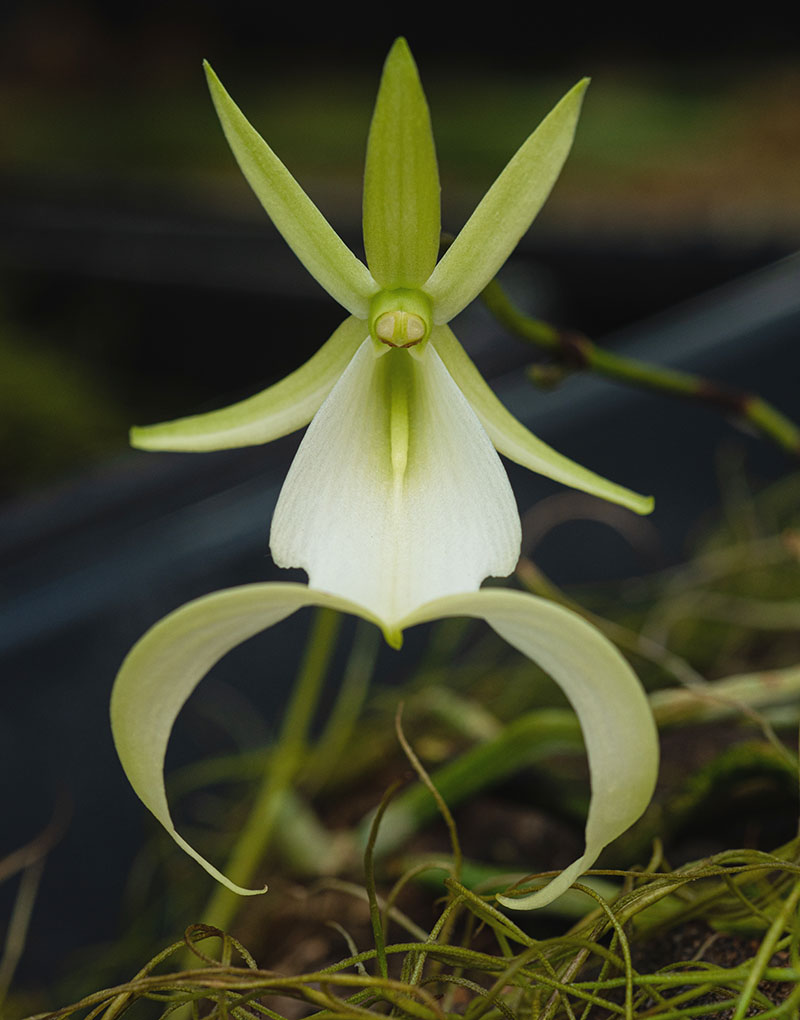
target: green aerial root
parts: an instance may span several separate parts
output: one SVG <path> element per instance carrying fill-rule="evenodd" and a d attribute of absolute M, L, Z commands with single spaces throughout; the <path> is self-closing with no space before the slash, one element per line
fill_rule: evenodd
<path fill-rule="evenodd" d="M 387 1014 L 417 1020 L 445 1020 L 457 991 L 462 1015 L 469 1020 L 527 1020 L 531 1017 L 552 1019 L 599 1016 L 677 1020 L 722 1016 L 726 1009 L 735 1019 L 796 1017 L 800 999 L 800 933 L 796 924 L 800 889 L 800 841 L 796 840 L 771 854 L 745 850 L 725 852 L 673 871 L 603 872 L 622 881 L 622 892 L 610 904 L 587 883 L 575 887 L 585 898 L 586 914 L 566 935 L 536 940 L 492 906 L 492 897 L 467 888 L 450 875 L 441 887 L 446 894 L 439 917 L 428 933 L 415 928 L 393 906 L 375 930 L 382 940 L 389 923 L 415 929 L 414 940 L 375 945 L 320 970 L 285 976 L 260 968 L 241 943 L 211 925 L 193 925 L 182 939 L 158 954 L 128 982 L 93 993 L 66 1008 L 28 1020 L 52 1020 L 74 1016 L 113 1018 L 140 999 L 163 1003 L 162 1018 L 182 1003 L 205 1008 L 207 1016 L 252 1016 L 245 1008 L 273 1020 L 285 1020 L 280 1000 L 297 999 L 323 1020 L 362 1020 Z M 749 950 L 744 959 L 726 967 L 700 958 L 672 961 L 654 970 L 637 966 L 637 951 L 653 936 L 676 932 L 699 915 L 717 932 L 745 928 Z M 168 974 L 154 973 L 188 948 L 196 964 Z M 429 864 L 432 871 L 453 868 L 446 859 Z M 377 903 L 372 892 L 374 922 Z M 214 955 L 206 946 L 216 943 Z"/>

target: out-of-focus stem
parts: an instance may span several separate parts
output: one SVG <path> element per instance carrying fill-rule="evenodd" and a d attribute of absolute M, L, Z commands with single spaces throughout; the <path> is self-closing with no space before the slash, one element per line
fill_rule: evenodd
<path fill-rule="evenodd" d="M 552 354 L 564 371 L 587 370 L 617 381 L 671 395 L 692 399 L 744 420 L 757 432 L 794 456 L 800 456 L 800 427 L 757 394 L 716 382 L 691 373 L 675 370 L 619 355 L 599 347 L 581 333 L 558 329 L 551 325 L 524 315 L 513 303 L 497 281 L 493 279 L 480 295 L 486 306 L 501 324 L 524 340 Z M 542 369 L 538 366 L 528 371 L 535 382 Z"/>
<path fill-rule="evenodd" d="M 246 886 L 252 884 L 254 875 L 270 841 L 282 802 L 303 762 L 307 744 L 309 730 L 318 701 L 319 693 L 333 653 L 340 624 L 340 614 L 324 608 L 317 611 L 277 745 L 269 759 L 270 765 L 263 778 L 248 818 L 224 870 L 234 883 Z M 203 916 L 203 922 L 227 930 L 241 902 L 241 898 L 219 884 L 210 899 Z"/>

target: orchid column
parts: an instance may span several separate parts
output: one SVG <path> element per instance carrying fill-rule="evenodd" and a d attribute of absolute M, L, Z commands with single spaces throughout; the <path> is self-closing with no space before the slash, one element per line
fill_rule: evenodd
<path fill-rule="evenodd" d="M 369 135 L 364 186 L 365 265 L 350 251 L 206 67 L 211 93 L 229 143 L 246 177 L 278 229 L 312 275 L 350 314 L 307 364 L 263 393 L 220 411 L 132 431 L 133 445 L 152 450 L 207 450 L 263 443 L 310 424 L 283 486 L 272 523 L 270 546 L 278 566 L 305 568 L 310 586 L 275 583 L 232 589 L 191 602 L 160 622 L 140 640 L 123 664 L 112 695 L 112 725 L 120 759 L 136 792 L 181 845 L 215 877 L 239 893 L 253 892 L 231 883 L 177 834 L 171 820 L 163 787 L 163 762 L 170 731 L 179 710 L 200 679 L 227 650 L 306 605 L 328 606 L 359 615 L 381 627 L 388 643 L 399 648 L 405 627 L 446 616 L 482 617 L 507 641 L 541 664 L 562 686 L 578 714 L 585 734 L 593 792 L 583 856 L 537 894 L 508 904 L 526 908 L 549 902 L 594 862 L 601 849 L 635 820 L 650 800 L 657 766 L 657 741 L 647 702 L 634 673 L 607 640 L 578 616 L 551 603 L 515 591 L 478 589 L 485 577 L 511 574 L 519 556 L 520 526 L 515 500 L 497 453 L 557 480 L 646 514 L 653 502 L 578 466 L 537 439 L 499 403 L 446 324 L 494 277 L 544 202 L 569 152 L 587 80 L 573 88 L 518 150 L 438 264 L 440 221 L 438 171 L 427 106 L 410 52 L 403 39 L 396 41 L 386 62 Z"/>

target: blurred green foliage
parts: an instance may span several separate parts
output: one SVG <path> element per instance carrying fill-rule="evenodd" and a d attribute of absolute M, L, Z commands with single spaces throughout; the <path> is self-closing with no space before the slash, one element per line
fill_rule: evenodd
<path fill-rule="evenodd" d="M 11 326 L 0 309 L 0 461 L 4 465 L 0 483 L 0 495 L 53 482 L 74 468 L 100 458 L 119 445 L 126 432 L 123 409 L 118 406 L 92 367 Z"/>

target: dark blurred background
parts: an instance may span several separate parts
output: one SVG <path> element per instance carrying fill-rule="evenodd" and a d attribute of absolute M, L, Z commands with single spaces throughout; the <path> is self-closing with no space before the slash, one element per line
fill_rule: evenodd
<path fill-rule="evenodd" d="M 512 14 L 494 6 L 470 16 L 444 7 L 281 6 L 263 3 L 4 3 L 0 13 L 0 580 L 5 605 L 0 629 L 2 769 L 0 859 L 35 836 L 58 801 L 72 804 L 72 822 L 47 864 L 19 973 L 27 988 L 64 974 L 70 952 L 119 934 L 122 891 L 145 818 L 116 763 L 106 719 L 109 686 L 123 654 L 145 627 L 185 599 L 220 586 L 273 577 L 267 553 L 268 517 L 296 441 L 200 458 L 134 453 L 127 449 L 127 427 L 206 409 L 252 393 L 306 359 L 343 316 L 289 252 L 244 183 L 224 142 L 204 85 L 200 60 L 208 57 L 229 90 L 348 242 L 360 253 L 360 184 L 366 133 L 383 58 L 397 33 L 409 38 L 431 106 L 442 175 L 445 229 L 455 231 L 518 145 L 564 92 L 585 73 L 593 77 L 572 156 L 551 198 L 502 278 L 527 310 L 635 354 L 753 387 L 794 415 L 798 380 L 796 263 L 774 264 L 797 249 L 800 236 L 800 76 L 796 36 L 756 12 L 707 22 L 649 9 L 644 20 L 551 4 Z M 473 308 L 455 328 L 513 408 L 559 448 L 633 488 L 656 493 L 659 511 L 650 524 L 666 562 L 679 557 L 692 526 L 718 499 L 716 459 L 732 433 L 712 412 L 580 379 L 544 397 L 524 383 L 520 368 L 534 356 Z M 595 580 L 656 564 L 633 563 L 592 531 L 589 545 L 569 534 L 545 564 L 558 580 Z M 742 437 L 744 457 L 759 480 L 778 477 L 791 462 L 752 437 Z M 522 507 L 552 490 L 520 472 L 511 475 Z M 12 908 L 15 879 L 0 887 L 0 931 Z M 196 714 L 214 715 L 224 699 L 214 687 Z M 281 697 L 273 691 L 257 710 L 277 713 Z M 273 722 L 244 739 L 263 740 Z"/>

